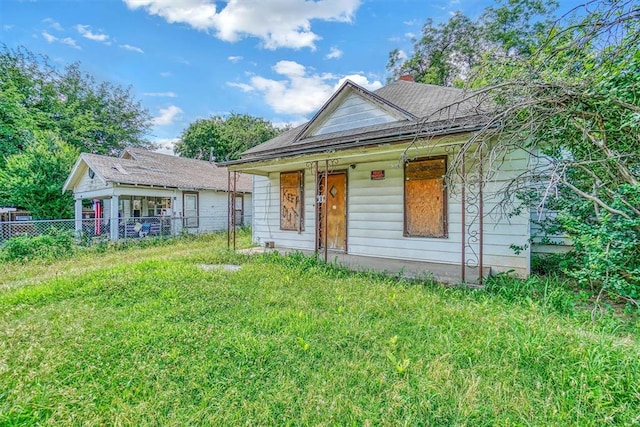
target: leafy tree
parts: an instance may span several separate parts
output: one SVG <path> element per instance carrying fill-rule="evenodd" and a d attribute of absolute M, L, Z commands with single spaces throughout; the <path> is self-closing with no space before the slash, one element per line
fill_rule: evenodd
<path fill-rule="evenodd" d="M 3 51 L 0 55 L 0 166 L 4 166 L 7 156 L 21 152 L 31 139 L 31 130 L 38 128 L 40 122 L 44 122 L 47 113 L 40 110 L 40 105 L 49 103 L 43 100 L 51 93 L 50 86 L 50 80 L 44 69 L 49 69 L 48 65 L 40 66 L 38 62 L 39 58 L 26 50 L 10 51 L 5 46 Z M 42 61 L 46 65 L 46 59 Z"/>
<path fill-rule="evenodd" d="M 72 213 L 72 199 L 59 194 L 76 156 L 81 152 L 116 155 L 127 146 L 154 147 L 144 137 L 150 127 L 150 115 L 133 97 L 130 88 L 125 88 L 105 82 L 98 82 L 91 76 L 81 71 L 79 64 L 73 64 L 60 71 L 51 65 L 46 56 L 37 55 L 23 48 L 11 49 L 1 45 L 0 54 L 0 169 L 2 173 L 0 181 L 0 205 L 17 205 L 30 209 L 35 216 L 40 218 L 63 217 Z M 69 153 L 74 153 L 74 158 L 69 161 Z M 51 151 L 47 153 L 45 147 L 61 152 Z"/>
<path fill-rule="evenodd" d="M 486 87 L 469 95 L 490 108 L 487 125 L 464 146 L 451 166 L 454 170 L 459 167 L 462 154 L 481 162 L 488 173 L 496 170 L 505 153 L 523 149 L 532 156 L 529 170 L 504 187 L 503 206 L 516 198 L 528 205 L 556 212 L 543 224 L 551 234 L 564 234 L 574 242 L 572 251 L 559 266 L 582 284 L 633 300 L 640 299 L 640 103 L 640 8 L 634 0 L 591 3 L 580 18 L 571 17 L 566 23 L 561 21 L 539 42 L 540 46 L 532 55 L 491 60 L 475 77 Z"/>
<path fill-rule="evenodd" d="M 106 82 L 97 83 L 91 75 L 82 72 L 78 63 L 70 65 L 62 72 L 52 66 L 46 56 L 36 55 L 23 48 L 13 50 L 3 46 L 0 53 L 0 166 L 4 165 L 8 156 L 23 151 L 35 131 L 51 131 L 82 152 L 90 152 L 100 154 L 116 154 L 127 146 L 152 147 L 144 138 L 150 127 L 150 116 L 140 103 L 134 99 L 130 88 L 125 88 Z"/>
<path fill-rule="evenodd" d="M 199 119 L 192 123 L 182 132 L 181 139 L 175 146 L 175 152 L 181 156 L 207 160 L 212 157 L 220 161 L 237 159 L 240 153 L 250 148 L 277 136 L 281 131 L 265 119 L 244 114 L 234 113 L 227 117 L 216 116 L 206 119 Z"/>
<path fill-rule="evenodd" d="M 460 83 L 473 65 L 479 60 L 481 50 L 478 25 L 458 11 L 448 22 L 435 25 L 431 19 L 427 20 L 422 31 L 422 37 L 414 41 L 414 54 L 404 63 L 397 48 L 390 53 L 387 67 L 396 78 L 401 75 L 411 74 L 416 82 L 450 86 Z"/>
<path fill-rule="evenodd" d="M 83 152 L 113 155 L 119 154 L 126 146 L 153 147 L 145 138 L 150 126 L 150 116 L 138 101 L 134 100 L 130 87 L 126 88 L 107 82 L 96 82 L 94 77 L 81 71 L 79 63 L 75 63 L 67 67 L 58 82 L 57 89 L 61 107 L 60 115 L 56 117 L 56 124 L 62 137 L 69 143 Z"/>
<path fill-rule="evenodd" d="M 548 33 L 554 26 L 556 20 L 553 15 L 559 3 L 555 0 L 502 0 L 497 2 L 496 6 L 489 6 L 484 12 L 479 22 L 482 28 L 482 36 L 495 55 L 513 57 L 530 57 L 545 39 Z"/>
<path fill-rule="evenodd" d="M 474 21 L 460 12 L 456 13 L 446 22 L 435 25 L 429 18 L 423 27 L 421 38 L 413 40 L 413 53 L 405 62 L 399 49 L 390 52 L 387 67 L 394 77 L 409 74 L 418 82 L 449 86 L 463 86 L 470 80 L 470 76 L 480 64 L 487 65 L 486 57 L 512 57 L 529 56 L 540 42 L 541 38 L 552 25 L 551 15 L 557 6 L 555 0 L 500 0 L 496 6 L 487 8 L 479 19 Z"/>
<path fill-rule="evenodd" d="M 8 204 L 20 206 L 29 210 L 35 218 L 47 219 L 68 218 L 73 216 L 73 197 L 68 193 L 62 194 L 61 188 L 78 155 L 78 150 L 63 141 L 53 131 L 35 131 L 34 140 L 28 144 L 22 152 L 9 157 L 4 168 L 0 169 L 0 199 L 6 200 Z"/>

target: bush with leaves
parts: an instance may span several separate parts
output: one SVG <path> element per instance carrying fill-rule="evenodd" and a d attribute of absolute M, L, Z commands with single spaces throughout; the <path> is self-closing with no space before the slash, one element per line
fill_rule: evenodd
<path fill-rule="evenodd" d="M 514 194 L 541 210 L 554 211 L 552 234 L 563 234 L 574 242 L 569 256 L 573 262 L 562 263 L 565 273 L 597 292 L 603 290 L 615 296 L 634 300 L 640 298 L 640 133 L 640 20 L 640 6 L 633 0 L 604 2 L 588 2 L 582 11 L 582 15 L 557 24 L 532 56 L 503 62 L 493 57 L 491 65 L 478 70 L 477 81 L 490 85 L 473 93 L 491 109 L 486 125 L 461 151 L 477 157 L 477 146 L 482 146 L 484 170 L 490 172 L 497 169 L 505 153 L 520 150 L 530 154 L 529 168 L 504 188 L 504 201 L 514 200 Z"/>
<path fill-rule="evenodd" d="M 53 260 L 71 256 L 74 252 L 75 244 L 73 234 L 67 231 L 62 231 L 52 228 L 47 233 L 37 236 L 19 236 L 8 240 L 0 250 L 0 259 L 7 261 L 23 262 L 33 260 Z"/>

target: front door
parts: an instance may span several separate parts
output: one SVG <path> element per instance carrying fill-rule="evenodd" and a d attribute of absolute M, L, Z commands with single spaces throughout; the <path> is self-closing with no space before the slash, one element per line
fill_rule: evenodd
<path fill-rule="evenodd" d="M 317 226 L 319 231 L 318 236 L 318 249 L 324 249 L 326 241 L 326 246 L 328 250 L 346 251 L 346 216 L 347 212 L 346 207 L 346 172 L 328 174 L 327 185 L 325 189 L 325 175 L 319 175 L 318 202 L 318 221 Z"/>

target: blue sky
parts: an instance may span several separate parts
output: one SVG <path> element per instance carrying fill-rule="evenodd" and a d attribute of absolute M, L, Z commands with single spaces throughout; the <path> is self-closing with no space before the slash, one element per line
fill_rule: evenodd
<path fill-rule="evenodd" d="M 298 124 L 308 120 L 346 77 L 372 90 L 380 87 L 388 76 L 385 68 L 389 52 L 396 47 L 410 53 L 412 36 L 419 35 L 424 20 L 445 21 L 455 10 L 461 10 L 471 17 L 477 17 L 490 1 L 430 0 L 248 0 L 0 0 L 0 41 L 11 47 L 23 46 L 35 53 L 46 54 L 59 68 L 79 60 L 83 69 L 97 78 L 133 88 L 134 93 L 155 119 L 149 139 L 168 148 L 195 119 L 235 112 L 263 117 L 277 124 Z M 570 1 L 565 1 L 560 10 L 568 9 Z"/>

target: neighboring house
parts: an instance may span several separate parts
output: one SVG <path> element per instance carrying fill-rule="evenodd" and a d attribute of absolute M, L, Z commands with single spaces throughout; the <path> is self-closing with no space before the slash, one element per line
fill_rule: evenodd
<path fill-rule="evenodd" d="M 20 226 L 15 226 L 14 223 L 19 222 L 32 221 L 32 216 L 30 212 L 20 207 L 4 207 L 0 206 L 0 243 L 6 240 L 23 234 L 24 228 Z"/>
<path fill-rule="evenodd" d="M 241 225 L 246 212 L 251 212 L 251 176 L 229 173 L 226 168 L 204 161 L 162 154 L 143 149 L 127 148 L 120 158 L 84 153 L 80 155 L 64 185 L 63 192 L 69 190 L 74 193 L 76 229 L 89 234 L 109 234 L 112 239 L 151 234 L 174 234 L 180 232 L 200 232 L 226 229 L 228 224 L 229 200 L 235 207 L 236 225 Z M 83 210 L 83 200 L 93 204 L 93 216 Z M 234 188 L 233 175 L 237 177 Z M 110 225 L 118 223 L 118 228 Z"/>
<path fill-rule="evenodd" d="M 462 102 L 449 109 L 442 108 L 462 99 L 462 90 L 399 80 L 372 92 L 349 81 L 345 82 L 309 122 L 244 152 L 239 160 L 225 163 L 229 169 L 254 175 L 253 238 L 256 243 L 286 250 L 318 251 L 323 256 L 349 265 L 418 275 L 431 273 L 439 280 L 453 282 L 478 280 L 480 270 L 484 274 L 511 271 L 526 277 L 530 271 L 528 211 L 508 218 L 495 213 L 499 199 L 496 190 L 526 166 L 526 154 L 513 152 L 487 182 L 482 182 L 477 171 L 468 163 L 448 187 L 444 177 L 457 151 L 487 120 L 468 102 Z"/>
<path fill-rule="evenodd" d="M 14 221 L 28 221 L 32 220 L 31 213 L 25 209 L 17 207 L 0 207 L 0 221 L 7 221 L 5 222 Z"/>

